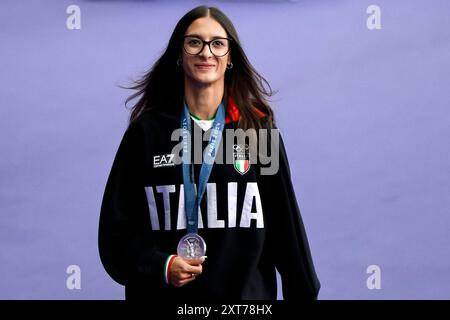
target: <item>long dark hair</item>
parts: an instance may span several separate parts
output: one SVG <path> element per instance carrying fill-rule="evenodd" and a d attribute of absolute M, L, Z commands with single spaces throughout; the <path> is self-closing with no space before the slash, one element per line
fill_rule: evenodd
<path fill-rule="evenodd" d="M 240 119 L 237 127 L 244 129 L 253 128 L 258 129 L 263 127 L 261 119 L 265 118 L 270 127 L 274 124 L 274 114 L 266 99 L 274 94 L 269 84 L 252 66 L 248 60 L 242 48 L 236 31 L 232 23 L 226 15 L 216 7 L 198 6 L 184 15 L 177 24 L 172 34 L 165 52 L 146 73 L 131 86 L 125 89 L 138 90 L 126 99 L 125 104 L 137 97 L 141 96 L 132 109 L 129 121 L 130 125 L 134 121 L 143 113 L 150 110 L 158 110 L 169 113 L 178 111 L 184 98 L 184 75 L 183 68 L 178 66 L 176 62 L 182 49 L 182 38 L 190 24 L 196 19 L 204 17 L 212 17 L 221 25 L 232 39 L 230 53 L 234 68 L 226 70 L 225 77 L 224 100 L 227 104 L 230 95 L 240 114 Z M 262 117 L 260 112 L 264 113 L 268 117 Z"/>

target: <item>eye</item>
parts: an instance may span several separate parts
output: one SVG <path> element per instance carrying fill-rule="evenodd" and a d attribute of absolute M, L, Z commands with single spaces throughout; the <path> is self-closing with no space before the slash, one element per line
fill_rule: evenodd
<path fill-rule="evenodd" d="M 215 40 L 211 43 L 216 47 L 220 47 L 225 45 L 225 43 L 221 40 Z"/>
<path fill-rule="evenodd" d="M 198 39 L 192 38 L 188 40 L 188 44 L 191 45 L 196 46 L 201 45 L 201 41 Z"/>

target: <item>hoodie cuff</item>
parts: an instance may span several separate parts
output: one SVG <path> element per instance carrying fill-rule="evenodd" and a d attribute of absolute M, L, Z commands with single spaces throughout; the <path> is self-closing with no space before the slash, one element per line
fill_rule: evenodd
<path fill-rule="evenodd" d="M 177 257 L 177 255 L 170 255 L 166 260 L 165 266 L 164 269 L 164 278 L 166 283 L 169 284 L 169 275 L 170 267 L 175 257 Z"/>

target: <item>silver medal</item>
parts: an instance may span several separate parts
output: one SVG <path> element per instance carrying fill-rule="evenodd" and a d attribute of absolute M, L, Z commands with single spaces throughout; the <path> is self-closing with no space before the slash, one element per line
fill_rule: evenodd
<path fill-rule="evenodd" d="M 206 244 L 203 238 L 199 235 L 195 233 L 188 233 L 180 239 L 177 248 L 177 255 L 185 259 L 198 259 L 205 255 L 206 251 Z"/>

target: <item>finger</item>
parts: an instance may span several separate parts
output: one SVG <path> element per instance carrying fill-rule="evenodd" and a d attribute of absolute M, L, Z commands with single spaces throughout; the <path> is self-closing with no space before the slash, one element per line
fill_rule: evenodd
<path fill-rule="evenodd" d="M 195 274 L 201 274 L 202 272 L 202 265 L 197 266 L 193 266 L 186 264 L 183 270 L 185 272 L 190 274 L 194 273 Z"/>
<path fill-rule="evenodd" d="M 171 283 L 175 286 L 178 287 L 179 287 L 186 284 L 195 279 L 195 277 L 188 277 L 190 278 L 182 279 L 178 278 L 172 279 Z"/>
<path fill-rule="evenodd" d="M 187 284 L 191 282 L 197 278 L 195 277 L 191 277 L 188 279 L 180 280 L 179 282 L 180 286 L 186 285 Z"/>
<path fill-rule="evenodd" d="M 197 259 L 185 259 L 184 261 L 190 265 L 191 265 L 195 266 L 200 265 L 205 261 L 206 257 L 205 255 L 204 257 Z"/>
<path fill-rule="evenodd" d="M 192 278 L 198 275 L 199 274 L 192 273 L 188 273 L 184 272 L 179 276 L 179 280 L 184 280 Z"/>

